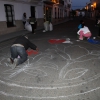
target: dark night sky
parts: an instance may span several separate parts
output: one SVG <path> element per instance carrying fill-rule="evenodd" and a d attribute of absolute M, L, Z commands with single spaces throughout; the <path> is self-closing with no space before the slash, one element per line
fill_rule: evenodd
<path fill-rule="evenodd" d="M 89 0 L 72 0 L 72 9 L 81 9 L 85 7 L 87 2 L 88 3 L 91 1 Z"/>

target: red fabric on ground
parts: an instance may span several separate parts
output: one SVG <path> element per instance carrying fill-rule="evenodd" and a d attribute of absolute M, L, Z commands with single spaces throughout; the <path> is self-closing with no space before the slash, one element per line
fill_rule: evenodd
<path fill-rule="evenodd" d="M 34 50 L 26 50 L 26 51 L 28 55 L 29 56 L 33 54 L 36 54 L 34 55 L 38 54 L 38 52 Z"/>
<path fill-rule="evenodd" d="M 49 43 L 54 44 L 58 44 L 63 42 L 67 40 L 63 39 L 51 39 L 50 38 Z"/>

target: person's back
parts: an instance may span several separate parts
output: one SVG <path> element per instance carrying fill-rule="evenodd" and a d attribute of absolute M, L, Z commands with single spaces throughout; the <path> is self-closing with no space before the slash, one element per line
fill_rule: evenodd
<path fill-rule="evenodd" d="M 36 47 L 33 43 L 30 42 L 27 36 L 21 36 L 17 38 L 13 44 L 20 44 L 24 46 L 25 50 L 27 50 L 29 48 L 36 50 L 37 45 Z"/>
<path fill-rule="evenodd" d="M 85 35 L 87 32 L 90 32 L 89 28 L 86 26 L 85 26 L 79 30 L 84 32 Z"/>
<path fill-rule="evenodd" d="M 29 46 L 28 45 L 29 42 L 27 38 L 23 36 L 18 37 L 16 40 L 15 40 L 13 44 L 20 44 L 24 46 L 26 50 L 27 49 L 28 49 Z M 26 47 L 27 47 L 27 48 L 26 49 Z"/>

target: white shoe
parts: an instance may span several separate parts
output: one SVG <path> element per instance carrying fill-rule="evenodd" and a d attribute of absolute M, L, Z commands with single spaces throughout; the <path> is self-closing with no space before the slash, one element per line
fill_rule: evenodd
<path fill-rule="evenodd" d="M 79 40 L 83 40 L 83 38 L 79 38 Z"/>
<path fill-rule="evenodd" d="M 16 67 L 18 63 L 18 59 L 15 58 L 13 64 L 9 64 L 9 65 L 12 69 L 16 68 Z"/>

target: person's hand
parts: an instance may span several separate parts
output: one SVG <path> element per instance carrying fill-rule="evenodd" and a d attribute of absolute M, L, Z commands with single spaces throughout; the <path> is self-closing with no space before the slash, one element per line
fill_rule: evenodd
<path fill-rule="evenodd" d="M 36 49 L 37 53 L 39 50 L 37 47 Z"/>

